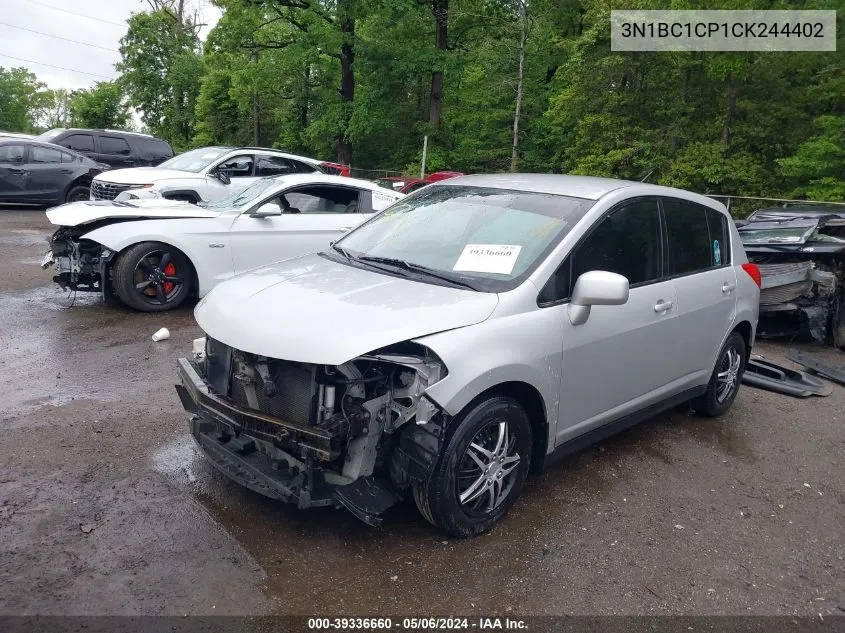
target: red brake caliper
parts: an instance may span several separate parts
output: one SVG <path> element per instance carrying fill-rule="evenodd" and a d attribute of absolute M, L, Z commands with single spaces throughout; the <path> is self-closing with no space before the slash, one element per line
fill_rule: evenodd
<path fill-rule="evenodd" d="M 169 262 L 162 271 L 168 276 L 172 276 L 176 274 L 176 269 L 173 263 Z M 174 283 L 169 281 L 164 281 L 163 288 L 166 294 L 168 294 L 172 291 L 174 287 Z"/>

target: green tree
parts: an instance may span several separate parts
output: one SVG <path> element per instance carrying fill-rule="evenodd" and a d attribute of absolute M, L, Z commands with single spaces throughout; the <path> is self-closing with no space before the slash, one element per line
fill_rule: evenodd
<path fill-rule="evenodd" d="M 91 89 L 73 91 L 70 96 L 68 106 L 70 114 L 70 119 L 73 126 L 87 128 L 124 128 L 129 124 L 130 118 L 129 109 L 125 101 L 125 97 L 119 84 L 115 82 L 99 82 Z"/>
<path fill-rule="evenodd" d="M 6 69 L 0 66 L 0 130 L 16 132 L 30 132 L 35 131 L 37 120 L 45 103 L 44 84 L 38 80 L 36 76 L 24 68 L 14 68 Z"/>
<path fill-rule="evenodd" d="M 792 156 L 778 160 L 782 173 L 793 183 L 801 183 L 793 190 L 792 195 L 826 201 L 845 201 L 845 116 L 823 116 L 816 119 L 817 134 L 799 146 L 796 152 Z"/>
<path fill-rule="evenodd" d="M 185 14 L 183 1 L 169 3 L 165 2 L 152 3 L 159 9 L 135 14 L 128 20 L 128 31 L 121 41 L 120 51 L 122 59 L 116 66 L 122 74 L 120 80 L 131 105 L 139 109 L 144 123 L 153 134 L 167 138 L 178 150 L 188 145 L 193 136 L 194 114 L 203 68 L 198 35 L 198 26 L 194 18 Z"/>

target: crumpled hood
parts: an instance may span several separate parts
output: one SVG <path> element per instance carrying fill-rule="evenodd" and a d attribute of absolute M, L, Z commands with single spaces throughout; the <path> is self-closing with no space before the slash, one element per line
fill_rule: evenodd
<path fill-rule="evenodd" d="M 107 218 L 124 219 L 200 218 L 209 218 L 219 216 L 219 211 L 212 211 L 186 202 L 161 199 L 149 199 L 147 200 L 134 200 L 130 202 L 108 201 L 84 201 L 66 204 L 49 209 L 46 213 L 48 218 L 52 224 L 63 226 L 75 226 Z"/>
<path fill-rule="evenodd" d="M 437 332 L 476 324 L 488 318 L 498 303 L 498 295 L 413 281 L 332 261 L 318 255 L 307 255 L 253 270 L 218 285 L 196 306 L 195 315 L 198 325 L 210 336 L 236 349 L 279 359 L 329 365 L 338 365 L 381 347 Z"/>
<path fill-rule="evenodd" d="M 170 179 L 204 179 L 203 175 L 193 172 L 154 167 L 139 167 L 135 168 L 130 168 L 105 171 L 94 179 L 98 181 L 121 184 L 135 184 L 139 185 L 148 184 L 152 184 L 161 180 Z"/>

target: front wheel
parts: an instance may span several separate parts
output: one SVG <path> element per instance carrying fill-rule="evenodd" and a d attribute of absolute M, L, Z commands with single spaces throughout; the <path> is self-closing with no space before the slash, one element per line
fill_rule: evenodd
<path fill-rule="evenodd" d="M 450 535 L 462 537 L 478 535 L 492 528 L 504 515 L 519 495 L 526 479 L 531 457 L 532 440 L 530 423 L 523 407 L 513 399 L 505 397 L 493 397 L 477 404 L 453 421 L 454 429 L 443 449 L 438 465 L 427 480 L 414 485 L 414 499 L 425 518 Z"/>
<path fill-rule="evenodd" d="M 716 364 L 707 387 L 707 391 L 692 402 L 692 406 L 698 413 L 710 417 L 716 417 L 725 413 L 732 405 L 736 397 L 745 370 L 747 359 L 747 350 L 744 338 L 737 332 L 733 332 L 727 339 L 719 353 Z"/>
<path fill-rule="evenodd" d="M 154 312 L 170 310 L 179 306 L 190 294 L 193 277 L 193 270 L 189 261 L 180 251 L 166 244 L 155 242 L 145 242 L 131 247 L 120 256 L 114 268 L 114 285 L 116 294 L 127 305 L 143 312 Z"/>
<path fill-rule="evenodd" d="M 89 187 L 78 185 L 70 187 L 65 197 L 65 203 L 70 203 L 90 200 L 90 191 Z"/>

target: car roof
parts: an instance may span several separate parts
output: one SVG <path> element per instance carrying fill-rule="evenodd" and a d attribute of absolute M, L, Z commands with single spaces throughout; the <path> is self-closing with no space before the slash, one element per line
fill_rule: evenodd
<path fill-rule="evenodd" d="M 503 173 L 501 174 L 476 174 L 455 177 L 431 183 L 437 186 L 459 186 L 463 185 L 560 195 L 591 200 L 595 201 L 612 192 L 627 189 L 636 189 L 637 196 L 660 196 L 677 197 L 701 204 L 725 212 L 724 205 L 713 199 L 690 191 L 669 187 L 626 180 L 588 176 L 530 173 Z"/>
<path fill-rule="evenodd" d="M 0 144 L 10 144 L 32 146 L 39 146 L 57 150 L 77 156 L 81 156 L 83 155 L 71 149 L 53 143 L 26 138 L 7 137 L 0 135 Z"/>
<path fill-rule="evenodd" d="M 56 128 L 50 128 L 44 132 L 48 132 L 58 130 L 75 133 L 94 132 L 104 132 L 110 134 L 120 134 L 136 136 L 157 140 L 164 140 L 145 133 L 122 130 L 103 128 L 72 128 L 58 127 Z"/>
<path fill-rule="evenodd" d="M 270 177 L 280 183 L 285 187 L 299 185 L 315 184 L 316 185 L 324 184 L 329 185 L 348 186 L 380 192 L 391 191 L 371 181 L 361 179 L 317 173 L 311 173 L 309 174 L 289 174 L 280 176 Z"/>
<path fill-rule="evenodd" d="M 313 158 L 290 153 L 285 151 L 271 148 L 258 147 L 252 146 L 245 146 L 241 147 L 216 147 L 220 149 L 228 149 L 230 152 L 235 151 L 241 151 L 264 152 L 309 163 L 315 165 L 322 163 L 323 161 Z"/>

